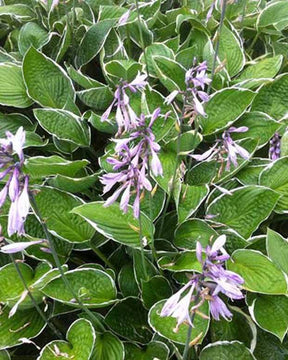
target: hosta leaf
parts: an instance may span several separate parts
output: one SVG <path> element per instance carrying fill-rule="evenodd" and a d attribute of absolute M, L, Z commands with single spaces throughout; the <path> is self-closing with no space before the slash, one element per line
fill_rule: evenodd
<path fill-rule="evenodd" d="M 30 97 L 44 107 L 48 107 L 75 111 L 75 107 L 74 103 L 75 97 L 74 89 L 71 81 L 63 69 L 54 61 L 36 50 L 35 48 L 31 47 L 27 52 L 23 60 L 23 72 L 24 78 Z"/>
<path fill-rule="evenodd" d="M 113 26 L 117 21 L 114 19 L 107 19 L 109 20 L 104 20 L 97 23 L 91 26 L 86 33 L 80 44 L 75 61 L 76 65 L 78 68 L 86 64 L 90 61 L 99 53 L 103 46 Z"/>
<path fill-rule="evenodd" d="M 83 203 L 79 199 L 69 194 L 59 190 L 48 187 L 41 187 L 39 192 L 36 196 L 36 201 L 40 211 L 41 215 L 44 219 L 49 230 L 55 236 L 73 243 L 84 242 L 90 240 L 94 233 L 93 228 L 85 221 L 70 211 L 77 206 Z"/>
<path fill-rule="evenodd" d="M 234 32 L 229 29 L 224 25 L 221 30 L 221 35 L 219 39 L 219 53 L 218 55 L 221 61 L 224 62 L 230 77 L 237 75 L 241 71 L 244 66 L 245 62 L 245 58 L 243 49 L 243 45 L 241 44 L 239 39 Z"/>
<path fill-rule="evenodd" d="M 258 112 L 249 112 L 245 114 L 236 122 L 235 126 L 238 127 L 244 126 L 249 127 L 247 131 L 243 133 L 233 133 L 233 139 L 237 140 L 242 139 L 248 137 L 258 140 L 258 147 L 265 145 L 279 128 L 280 124 L 274 120 L 268 115 L 264 113 Z"/>
<path fill-rule="evenodd" d="M 168 298 L 172 295 L 172 290 L 170 285 L 168 281 L 165 277 L 157 275 L 151 278 L 147 281 L 142 281 L 142 296 L 144 304 L 148 309 L 152 307 L 154 304 L 160 300 Z"/>
<path fill-rule="evenodd" d="M 266 244 L 267 252 L 269 257 L 273 262 L 276 266 L 287 274 L 288 274 L 288 264 L 287 260 L 288 254 L 288 241 L 279 234 L 276 232 L 270 229 L 268 229 L 267 233 Z"/>
<path fill-rule="evenodd" d="M 88 307 L 101 307 L 106 306 L 114 302 L 116 298 L 116 291 L 115 284 L 110 275 L 101 270 L 89 268 L 84 268 L 80 269 L 77 269 L 66 272 L 65 276 L 71 285 L 75 293 L 80 297 L 83 304 Z M 45 295 L 65 304 L 77 307 L 77 302 L 72 294 L 63 281 L 63 279 L 59 276 L 48 283 L 42 290 Z"/>
<path fill-rule="evenodd" d="M 269 165 L 261 172 L 259 181 L 260 185 L 266 186 L 276 191 L 281 196 L 274 210 L 279 213 L 288 213 L 288 197 L 287 193 L 288 187 L 288 157 L 283 157 Z"/>
<path fill-rule="evenodd" d="M 206 118 L 200 117 L 200 124 L 203 130 L 203 135 L 209 135 L 224 129 L 228 127 L 242 115 L 245 111 L 252 101 L 255 95 L 252 91 L 243 89 L 231 88 L 227 88 L 214 93 L 211 97 L 208 103 L 206 104 L 205 109 L 207 116 Z"/>
<path fill-rule="evenodd" d="M 171 317 L 161 317 L 160 314 L 163 306 L 166 300 L 161 300 L 152 307 L 149 312 L 149 323 L 153 330 L 165 338 L 179 344 L 185 344 L 187 336 L 188 326 L 187 324 L 183 323 L 179 326 L 179 330 L 177 332 L 173 331 L 175 329 L 177 322 L 175 318 Z M 201 344 L 203 338 L 204 338 L 209 327 L 209 320 L 203 318 L 196 313 L 193 324 L 194 324 L 191 335 L 191 341 L 196 338 L 198 339 L 197 344 Z M 198 310 L 208 316 L 209 311 L 208 306 L 208 302 L 204 302 L 204 303 Z"/>
<path fill-rule="evenodd" d="M 261 60 L 258 62 L 247 67 L 236 80 L 238 82 L 245 80 L 252 79 L 268 78 L 272 78 L 277 75 L 277 74 L 280 69 L 283 60 L 283 56 L 281 55 L 277 55 L 277 56 Z"/>
<path fill-rule="evenodd" d="M 9 360 L 11 359 L 9 354 L 8 351 L 4 350 L 1 350 L 0 353 L 0 360 Z"/>
<path fill-rule="evenodd" d="M 209 206 L 206 213 L 213 216 L 211 221 L 224 224 L 236 231 L 245 238 L 247 238 L 256 230 L 260 223 L 264 221 L 270 214 L 275 206 L 280 196 L 274 191 L 262 186 L 247 186 L 230 191 L 232 195 L 223 194 L 214 200 Z"/>
<path fill-rule="evenodd" d="M 199 241 L 204 248 L 208 245 L 212 236 L 215 240 L 217 236 L 217 232 L 204 221 L 199 219 L 191 219 L 181 224 L 175 231 L 174 244 L 178 247 L 184 249 L 191 250 L 196 249 L 196 242 Z"/>
<path fill-rule="evenodd" d="M 137 296 L 139 292 L 138 284 L 137 283 L 135 277 L 133 266 L 130 264 L 125 264 L 121 269 L 119 273 L 118 278 L 119 287 L 124 297 L 133 296 Z"/>
<path fill-rule="evenodd" d="M 101 334 L 97 332 L 97 334 L 95 343 L 92 355 L 91 356 L 90 360 L 124 360 L 124 347 L 122 342 L 116 336 L 109 332 L 105 332 Z"/>
<path fill-rule="evenodd" d="M 200 355 L 199 360 L 212 360 L 210 359 L 219 360 L 232 360 L 236 359 L 243 360 L 256 360 L 255 358 L 248 348 L 246 348 L 244 344 L 240 342 L 236 341 L 229 342 L 227 341 L 218 342 L 207 345 L 201 352 Z"/>
<path fill-rule="evenodd" d="M 86 105 L 95 109 L 99 111 L 104 110 L 106 110 L 108 106 L 112 103 L 113 99 L 113 96 L 110 89 L 106 86 L 101 87 L 93 88 L 77 92 L 77 95 L 82 102 Z"/>
<path fill-rule="evenodd" d="M 146 63 L 147 60 L 147 67 L 150 76 L 157 77 L 157 71 L 154 64 L 153 57 L 159 56 L 171 59 L 174 59 L 174 55 L 172 50 L 164 44 L 162 43 L 156 43 L 149 45 L 145 50 L 145 58 L 143 55 L 140 60 L 142 63 Z"/>
<path fill-rule="evenodd" d="M 36 178 L 40 179 L 44 177 L 55 175 L 60 175 L 69 176 L 73 177 L 78 171 L 82 169 L 90 163 L 86 160 L 82 160 L 70 161 L 56 155 L 48 157 L 41 156 L 31 157 L 25 160 L 24 171 L 31 177 L 36 179 Z"/>
<path fill-rule="evenodd" d="M 0 350 L 9 348 L 22 343 L 21 339 L 24 338 L 30 339 L 35 337 L 39 335 L 45 327 L 46 325 L 43 319 L 35 309 L 26 309 L 23 311 L 18 310 L 13 317 L 9 317 L 9 313 L 10 309 L 6 307 L 2 310 L 0 316 L 0 320 L 1 324 L 0 331 Z"/>
<path fill-rule="evenodd" d="M 165 344 L 158 341 L 152 341 L 146 345 L 144 349 L 139 348 L 136 344 L 128 343 L 125 344 L 125 360 L 152 360 L 156 359 L 161 360 L 168 360 L 169 350 L 169 348 Z"/>
<path fill-rule="evenodd" d="M 142 305 L 141 301 L 136 298 L 129 297 L 114 305 L 112 309 L 108 313 L 105 318 L 106 324 L 116 333 L 120 336 L 128 340 L 146 343 L 151 339 L 151 335 L 147 321 L 147 312 Z"/>
<path fill-rule="evenodd" d="M 105 236 L 123 244 L 133 247 L 140 247 L 139 238 L 139 224 L 138 220 L 134 218 L 131 206 L 125 215 L 119 208 L 119 204 L 115 203 L 108 207 L 103 207 L 104 202 L 99 201 L 83 205 L 73 209 L 73 213 L 79 215 L 91 224 L 98 231 Z M 154 233 L 154 227 L 146 215 L 142 213 L 141 215 L 142 229 L 142 237 L 147 239 L 148 243 L 150 240 L 152 230 Z"/>
<path fill-rule="evenodd" d="M 27 50 L 32 46 L 37 49 L 41 48 L 44 44 L 48 42 L 49 38 L 49 36 L 46 30 L 41 27 L 36 23 L 32 22 L 29 22 L 22 26 L 22 27 L 19 33 L 19 39 L 18 44 L 21 55 L 24 55 Z"/>
<path fill-rule="evenodd" d="M 0 63 L 0 105 L 19 107 L 17 108 L 24 108 L 29 107 L 33 103 L 27 94 L 21 70 L 21 67 L 15 64 L 11 63 Z"/>
<path fill-rule="evenodd" d="M 98 174 L 95 174 L 91 175 L 79 178 L 74 178 L 61 175 L 57 175 L 57 176 L 49 181 L 49 185 L 53 185 L 52 186 L 65 191 L 73 193 L 78 193 L 86 190 L 94 185 L 98 178 Z"/>
<path fill-rule="evenodd" d="M 19 113 L 9 114 L 0 113 L 0 137 L 3 138 L 6 136 L 6 131 L 10 131 L 11 133 L 15 134 L 19 127 L 22 126 L 26 132 L 27 131 L 33 131 L 35 127 L 29 119 L 25 116 Z M 27 136 L 27 132 L 26 133 Z"/>
<path fill-rule="evenodd" d="M 279 339 L 273 335 L 269 333 L 258 328 L 257 333 L 257 342 L 256 347 L 254 351 L 255 356 L 259 359 L 264 360 L 286 360 L 288 353 L 288 342 L 285 338 L 282 344 Z"/>
<path fill-rule="evenodd" d="M 180 224 L 192 215 L 199 207 L 209 192 L 209 185 L 191 186 L 187 184 L 182 184 L 181 189 L 177 203 L 178 221 Z"/>
<path fill-rule="evenodd" d="M 259 293 L 249 308 L 250 313 L 256 323 L 263 329 L 277 336 L 282 342 L 284 337 L 287 332 L 288 326 L 288 300 L 287 296 L 281 296 L 259 295 Z"/>
<path fill-rule="evenodd" d="M 288 18 L 287 14 L 288 10 L 288 3 L 285 1 L 275 1 L 272 3 L 268 3 L 268 4 L 260 14 L 257 20 L 257 24 L 258 28 L 265 27 L 272 25 L 277 26 L 278 23 L 285 21 L 286 25 L 288 24 Z"/>
<path fill-rule="evenodd" d="M 252 104 L 251 111 L 260 111 L 265 113 L 271 116 L 275 119 L 278 120 L 285 116 L 287 112 L 287 104 L 286 99 L 288 95 L 288 74 L 284 74 L 278 76 L 274 81 L 265 85 L 260 89 L 255 98 Z"/>
<path fill-rule="evenodd" d="M 222 317 L 219 321 L 213 319 L 210 327 L 211 333 L 211 338 L 212 342 L 229 340 L 230 341 L 237 340 L 242 342 L 249 348 L 253 348 L 256 340 L 257 331 L 256 326 L 250 317 L 243 312 L 237 307 L 230 307 L 229 305 L 229 309 L 233 315 L 232 320 L 228 321 Z"/>
<path fill-rule="evenodd" d="M 165 57 L 161 56 L 154 56 L 153 59 L 155 69 L 160 80 L 167 89 L 171 92 L 175 90 L 180 90 L 184 91 L 186 86 L 185 83 L 185 68 L 181 65 L 175 61 Z"/>
<path fill-rule="evenodd" d="M 8 15 L 13 17 L 20 21 L 29 21 L 35 18 L 36 18 L 36 14 L 33 11 L 30 6 L 22 4 L 10 4 L 12 5 L 1 6 L 0 9 L 0 17 L 3 16 Z"/>
<path fill-rule="evenodd" d="M 84 319 L 78 319 L 70 326 L 67 332 L 67 337 L 68 343 L 62 340 L 53 341 L 47 344 L 42 350 L 37 360 L 56 360 L 59 358 L 74 358 L 78 360 L 86 360 L 90 358 L 93 348 L 95 341 L 95 331 L 92 325 L 88 320 Z"/>
<path fill-rule="evenodd" d="M 287 294 L 287 285 L 285 277 L 281 270 L 278 269 L 270 259 L 258 251 L 242 249 L 234 251 L 231 261 L 229 261 L 227 265 L 229 270 L 233 271 L 242 276 L 245 282 L 242 287 L 248 291 L 266 294 Z"/>
<path fill-rule="evenodd" d="M 90 145 L 90 131 L 88 126 L 86 122 L 82 121 L 81 118 L 68 111 L 63 110 L 44 108 L 46 109 L 36 109 L 33 111 L 35 116 L 42 128 L 59 139 L 72 142 L 78 145 L 86 147 Z"/>
<path fill-rule="evenodd" d="M 170 271 L 177 272 L 192 271 L 201 272 L 202 266 L 197 259 L 196 252 L 194 251 L 188 251 L 184 252 L 179 252 L 177 255 L 173 256 L 165 256 L 159 259 L 158 263 L 160 267 L 164 270 L 168 270 Z"/>

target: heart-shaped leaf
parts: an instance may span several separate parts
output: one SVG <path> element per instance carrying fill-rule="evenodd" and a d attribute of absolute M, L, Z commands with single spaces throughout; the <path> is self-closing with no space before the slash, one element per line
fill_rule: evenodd
<path fill-rule="evenodd" d="M 277 267 L 283 271 L 287 274 L 288 274 L 288 265 L 287 261 L 288 253 L 288 241 L 279 234 L 276 232 L 270 229 L 268 229 L 267 233 L 266 244 L 267 252 L 269 257 Z"/>
<path fill-rule="evenodd" d="M 256 359 L 248 348 L 246 348 L 244 344 L 240 342 L 236 341 L 229 342 L 227 341 L 218 342 L 207 345 L 201 352 L 200 355 L 199 360 L 209 360 L 213 359 L 218 360 L 233 360 L 237 359 L 242 360 L 256 360 Z"/>
<path fill-rule="evenodd" d="M 152 341 L 146 345 L 144 349 L 139 348 L 137 345 L 130 343 L 126 343 L 125 346 L 125 360 L 152 360 L 156 359 L 161 360 L 168 360 L 169 350 L 169 349 L 166 344 L 163 343 L 158 341 Z"/>
<path fill-rule="evenodd" d="M 109 332 L 105 332 L 103 333 L 97 333 L 96 339 L 93 352 L 91 356 L 90 360 L 124 360 L 124 348 L 123 344 L 116 336 Z"/>
<path fill-rule="evenodd" d="M 37 360 L 56 360 L 60 358 L 67 358 L 81 360 L 85 360 L 90 359 L 95 341 L 95 331 L 92 325 L 88 320 L 84 319 L 78 319 L 70 326 L 67 332 L 67 337 L 68 343 L 64 341 L 53 341 L 47 344 L 42 350 Z"/>

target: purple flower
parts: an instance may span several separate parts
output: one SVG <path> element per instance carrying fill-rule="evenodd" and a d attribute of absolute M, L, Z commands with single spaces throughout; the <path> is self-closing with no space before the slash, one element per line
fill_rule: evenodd
<path fill-rule="evenodd" d="M 138 119 L 136 114 L 130 105 L 130 101 L 129 97 L 126 92 L 127 89 L 135 93 L 135 92 L 143 90 L 147 84 L 146 79 L 147 75 L 138 73 L 136 77 L 131 83 L 123 82 L 118 86 L 114 94 L 114 100 L 101 117 L 101 121 L 107 121 L 112 110 L 116 105 L 116 120 L 118 127 L 118 135 L 124 132 L 123 131 L 127 132 L 134 129 L 138 126 Z"/>
<path fill-rule="evenodd" d="M 140 203 L 141 193 L 146 190 L 151 192 L 152 186 L 147 176 L 150 160 L 151 171 L 156 177 L 163 174 L 162 166 L 158 156 L 161 147 L 156 143 L 154 135 L 152 131 L 152 126 L 155 121 L 160 115 L 160 109 L 156 109 L 151 116 L 149 123 L 147 125 L 146 117 L 142 114 L 137 120 L 138 125 L 135 131 L 131 132 L 128 138 L 114 139 L 115 145 L 116 156 L 107 158 L 107 162 L 112 165 L 115 172 L 105 174 L 100 179 L 104 187 L 103 194 L 108 193 L 117 183 L 121 183 L 119 187 L 106 201 L 104 206 L 108 206 L 115 202 L 121 195 L 120 204 L 120 209 L 126 213 L 128 209 L 128 205 L 132 194 L 136 194 L 133 204 L 133 208 L 134 216 L 138 219 L 140 211 Z"/>
<path fill-rule="evenodd" d="M 207 161 L 216 160 L 222 163 L 226 161 L 226 170 L 229 171 L 231 166 L 231 162 L 236 168 L 238 165 L 237 157 L 238 155 L 246 160 L 249 159 L 250 155 L 248 151 L 236 143 L 231 137 L 231 133 L 236 133 L 245 132 L 249 129 L 243 126 L 238 128 L 232 127 L 225 131 L 222 136 L 222 140 L 217 140 L 215 144 L 212 147 L 202 154 L 191 154 L 190 156 L 197 161 Z M 226 154 L 225 158 L 222 156 Z"/>
<path fill-rule="evenodd" d="M 278 160 L 276 159 L 280 158 L 280 150 L 281 144 L 280 140 L 279 133 L 276 132 L 270 141 L 269 154 L 269 158 L 273 161 Z"/>
<path fill-rule="evenodd" d="M 231 319 L 232 315 L 225 303 L 219 296 L 220 292 L 232 300 L 237 299 L 241 299 L 244 297 L 241 291 L 241 286 L 244 282 L 241 276 L 224 268 L 224 262 L 230 258 L 224 248 L 226 236 L 221 234 L 211 246 L 207 246 L 204 251 L 201 244 L 198 241 L 196 245 L 196 255 L 198 260 L 202 265 L 202 273 L 193 275 L 190 281 L 175 294 L 170 297 L 163 306 L 160 316 L 171 316 L 177 319 L 176 331 L 180 324 L 185 322 L 192 326 L 191 320 L 191 316 L 205 301 L 209 301 L 210 305 L 210 313 L 215 320 L 219 320 L 221 316 L 227 320 Z M 190 286 L 190 290 L 181 300 L 181 296 Z M 190 308 L 191 300 L 196 303 Z"/>
<path fill-rule="evenodd" d="M 0 251 L 3 253 L 7 254 L 11 254 L 24 251 L 27 248 L 33 245 L 40 244 L 46 241 L 44 240 L 36 240 L 38 241 L 22 242 L 14 243 L 6 245 L 1 247 Z"/>
<path fill-rule="evenodd" d="M 25 132 L 21 126 L 17 131 L 15 135 L 6 131 L 7 139 L 0 139 L 0 168 L 4 170 L 0 174 L 0 178 L 3 179 L 8 176 L 6 183 L 0 192 L 0 207 L 3 206 L 8 194 L 11 201 L 8 218 L 8 235 L 10 236 L 17 232 L 20 235 L 24 233 L 24 223 L 28 214 L 30 207 L 28 192 L 28 176 L 24 176 L 21 170 L 24 162 L 24 157 L 23 148 L 25 141 Z M 14 157 L 14 153 L 16 153 L 18 157 L 18 162 Z"/>

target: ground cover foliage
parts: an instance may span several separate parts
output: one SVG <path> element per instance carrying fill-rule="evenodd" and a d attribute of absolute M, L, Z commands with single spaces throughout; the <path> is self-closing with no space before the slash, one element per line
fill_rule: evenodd
<path fill-rule="evenodd" d="M 287 114 L 288 83 L 287 50 L 288 4 L 286 0 L 157 0 L 148 2 L 101 0 L 0 0 L 0 173 L 1 237 L 0 268 L 0 359 L 148 360 L 187 359 L 285 360 L 288 356 L 288 343 L 286 337 L 288 322 L 287 278 L 288 272 L 287 214 L 288 210 L 288 149 Z"/>

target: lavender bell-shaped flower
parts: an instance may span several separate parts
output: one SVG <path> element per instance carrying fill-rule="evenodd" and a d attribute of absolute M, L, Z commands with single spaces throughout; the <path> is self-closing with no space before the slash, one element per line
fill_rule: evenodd
<path fill-rule="evenodd" d="M 219 236 L 210 248 L 208 245 L 204 251 L 199 241 L 196 245 L 196 255 L 198 260 L 202 266 L 202 272 L 193 276 L 189 282 L 175 294 L 170 297 L 163 306 L 160 316 L 171 316 L 177 318 L 177 324 L 176 329 L 177 331 L 181 323 L 187 323 L 192 326 L 192 315 L 205 301 L 209 301 L 210 307 L 210 313 L 215 320 L 219 320 L 221 315 L 226 320 L 231 319 L 232 314 L 224 302 L 219 296 L 220 292 L 232 300 L 237 299 L 241 299 L 244 297 L 241 291 L 241 286 L 244 282 L 241 276 L 224 268 L 224 262 L 230 258 L 229 254 L 225 251 L 224 247 L 226 240 L 226 235 Z M 181 300 L 181 294 L 190 288 L 188 292 Z M 190 309 L 190 304 L 193 299 L 196 303 Z M 195 296 L 192 295 L 195 291 Z"/>
<path fill-rule="evenodd" d="M 136 77 L 131 83 L 123 82 L 118 86 L 114 94 L 114 100 L 101 117 L 101 121 L 107 121 L 113 108 L 116 107 L 116 120 L 118 127 L 118 135 L 124 132 L 122 131 L 129 132 L 137 127 L 137 116 L 136 114 L 130 105 L 130 101 L 129 97 L 126 92 L 127 89 L 135 93 L 135 92 L 143 90 L 147 84 L 146 79 L 147 75 L 138 73 Z"/>
<path fill-rule="evenodd" d="M 120 207 L 123 212 L 127 212 L 130 199 L 132 194 L 136 194 L 133 204 L 134 217 L 139 218 L 141 192 L 145 190 L 152 191 L 152 186 L 148 178 L 147 173 L 150 161 L 151 172 L 156 176 L 162 175 L 163 171 L 158 155 L 160 147 L 155 141 L 155 137 L 152 131 L 152 126 L 154 122 L 160 115 L 160 109 L 156 109 L 151 116 L 149 124 L 146 124 L 146 117 L 142 114 L 138 120 L 138 126 L 134 131 L 130 133 L 128 138 L 114 139 L 116 156 L 108 158 L 107 162 L 111 164 L 115 172 L 105 174 L 100 179 L 104 186 L 103 195 L 108 192 L 118 183 L 122 184 L 106 201 L 104 206 L 108 206 L 115 202 L 121 194 Z"/>
<path fill-rule="evenodd" d="M 8 176 L 6 183 L 0 192 L 0 207 L 3 205 L 8 195 L 11 201 L 8 217 L 8 235 L 10 236 L 16 233 L 21 236 L 24 232 L 24 223 L 28 214 L 30 207 L 28 192 L 28 176 L 24 176 L 21 170 L 24 162 L 24 157 L 23 148 L 25 141 L 25 131 L 21 126 L 14 135 L 9 132 L 6 133 L 8 139 L 0 139 L 0 168 L 4 170 L 0 174 L 0 178 L 3 179 Z M 14 154 L 15 152 L 18 156 L 18 160 L 15 159 Z"/>

